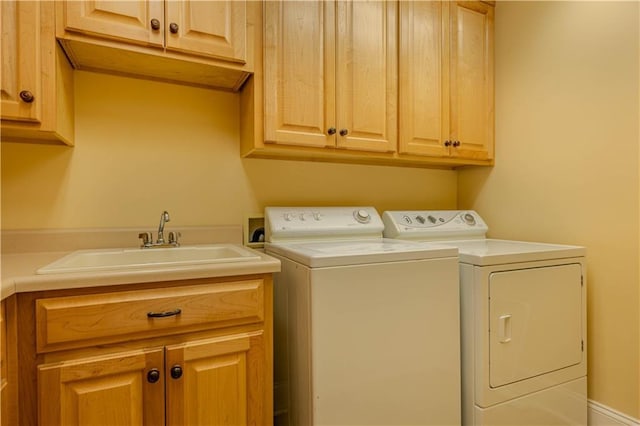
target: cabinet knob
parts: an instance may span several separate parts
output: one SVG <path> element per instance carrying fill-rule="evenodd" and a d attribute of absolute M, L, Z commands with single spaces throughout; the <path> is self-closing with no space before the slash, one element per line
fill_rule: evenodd
<path fill-rule="evenodd" d="M 345 136 L 348 135 L 348 130 L 346 129 L 341 129 L 340 132 L 339 132 L 341 136 Z"/>
<path fill-rule="evenodd" d="M 334 127 L 330 127 L 327 131 L 328 134 L 330 135 L 334 135 L 336 132 L 336 128 Z"/>
<path fill-rule="evenodd" d="M 447 139 L 444 143 L 444 146 L 447 147 L 451 146 L 452 142 L 448 140 Z"/>
<path fill-rule="evenodd" d="M 460 145 L 460 141 L 456 141 L 458 140 L 454 141 L 453 141 L 452 145 L 455 147 L 461 146 Z"/>
<path fill-rule="evenodd" d="M 179 27 L 177 23 L 173 23 L 173 22 L 169 24 L 169 29 L 172 34 L 177 34 L 179 29 Z"/>
<path fill-rule="evenodd" d="M 170 373 L 172 378 L 174 379 L 178 379 L 182 376 L 183 372 L 182 367 L 179 365 L 175 365 L 171 368 Z"/>
<path fill-rule="evenodd" d="M 31 92 L 27 90 L 24 90 L 19 93 L 19 95 L 20 99 L 26 103 L 31 103 L 33 102 L 35 98 L 32 92 Z"/>
<path fill-rule="evenodd" d="M 158 369 L 156 368 L 152 368 L 147 374 L 147 379 L 149 383 L 156 383 L 160 378 L 160 373 Z"/>
<path fill-rule="evenodd" d="M 160 28 L 160 22 L 158 19 L 154 18 L 150 20 L 150 22 L 152 30 L 159 30 Z"/>

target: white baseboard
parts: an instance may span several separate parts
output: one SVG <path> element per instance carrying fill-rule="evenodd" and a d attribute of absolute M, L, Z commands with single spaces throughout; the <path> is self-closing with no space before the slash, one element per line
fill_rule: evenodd
<path fill-rule="evenodd" d="M 640 426 L 640 420 L 631 417 L 602 404 L 592 400 L 588 400 L 588 426 Z"/>

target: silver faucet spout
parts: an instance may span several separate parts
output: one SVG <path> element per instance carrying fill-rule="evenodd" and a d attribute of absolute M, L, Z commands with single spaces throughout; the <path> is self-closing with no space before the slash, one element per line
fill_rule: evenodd
<path fill-rule="evenodd" d="M 161 215 L 157 238 L 157 244 L 164 244 L 165 242 L 163 234 L 165 223 L 170 221 L 170 217 L 168 212 L 164 211 Z"/>

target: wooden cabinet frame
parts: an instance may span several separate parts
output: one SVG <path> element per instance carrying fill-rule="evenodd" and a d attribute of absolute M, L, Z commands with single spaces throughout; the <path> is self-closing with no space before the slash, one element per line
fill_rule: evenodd
<path fill-rule="evenodd" d="M 302 126 L 294 126 L 282 118 L 285 111 L 283 105 L 270 105 L 276 99 L 271 88 L 265 93 L 268 81 L 272 81 L 281 63 L 268 61 L 280 47 L 272 42 L 277 39 L 278 30 L 270 19 L 266 20 L 263 11 L 254 20 L 264 26 L 264 33 L 256 32 L 255 45 L 264 45 L 265 52 L 256 51 L 254 74 L 248 81 L 240 95 L 241 119 L 241 153 L 244 157 L 303 160 L 399 166 L 451 168 L 470 165 L 493 166 L 494 113 L 493 93 L 493 2 L 438 2 L 450 12 L 442 24 L 444 46 L 434 62 L 442 61 L 443 72 L 435 80 L 442 85 L 432 97 L 438 105 L 438 111 L 441 128 L 427 135 L 428 141 L 426 146 L 420 134 L 409 137 L 408 145 L 398 144 L 398 152 L 384 152 L 373 150 L 338 149 L 328 136 L 327 122 L 324 118 L 332 115 L 323 109 L 331 105 L 334 100 L 308 96 L 309 122 Z M 445 55 L 451 44 L 449 29 L 457 17 L 451 17 L 451 13 L 457 13 L 458 9 L 483 10 L 486 15 L 485 51 L 487 84 L 481 114 L 486 125 L 486 134 L 480 139 L 468 141 L 464 135 L 469 133 L 464 129 L 466 122 L 464 116 L 470 109 L 468 102 L 449 97 L 448 92 L 461 93 L 457 88 L 450 89 L 456 80 L 456 76 L 450 76 L 452 67 L 456 67 L 460 61 Z M 399 122 L 397 129 L 400 139 L 414 131 L 406 127 L 411 118 L 406 115 L 407 105 L 417 100 L 406 99 L 410 90 L 405 86 L 396 97 L 396 112 Z M 416 2 L 399 2 L 398 31 L 400 35 L 398 49 L 406 51 L 402 8 Z M 406 64 L 400 63 L 398 81 L 403 82 L 407 77 Z M 416 120 L 422 125 L 420 112 L 410 107 L 408 114 L 417 114 Z M 325 11 L 325 20 L 335 20 L 335 7 L 332 14 Z M 444 146 L 447 141 L 460 141 L 456 146 Z M 325 37 L 324 45 L 334 45 L 329 37 Z M 423 145 L 424 149 L 413 149 L 418 145 Z M 326 71 L 318 69 L 317 75 Z M 286 84 L 283 79 L 278 84 Z M 322 93 L 333 93 L 329 90 Z M 329 8 L 326 1 L 324 7 Z"/>
<path fill-rule="evenodd" d="M 76 69 L 137 76 L 175 83 L 234 91 L 239 91 L 254 68 L 254 54 L 253 33 L 259 30 L 251 19 L 253 15 L 252 9 L 261 7 L 261 2 L 240 0 L 211 1 L 171 0 L 146 0 L 103 2 L 84 0 L 56 0 L 56 35 L 69 59 Z"/>
<path fill-rule="evenodd" d="M 55 4 L 51 1 L 31 1 L 5 0 L 0 3 L 3 33 L 1 54 L 2 58 L 2 100 L 1 109 L 2 117 L 1 130 L 2 140 L 12 142 L 37 142 L 58 143 L 74 145 L 74 93 L 72 68 L 55 40 L 54 16 Z M 29 101 L 28 93 L 34 97 Z"/>
<path fill-rule="evenodd" d="M 84 413 L 89 417 L 104 410 L 127 414 L 126 418 L 139 419 L 141 415 L 146 424 L 185 424 L 215 420 L 217 414 L 248 424 L 267 425 L 273 422 L 273 395 L 272 278 L 270 274 L 254 275 L 66 290 L 46 291 L 16 294 L 19 367 L 19 411 L 21 425 L 54 424 L 74 424 L 82 411 L 71 404 L 80 399 L 101 401 L 96 410 Z M 247 294 L 250 299 L 238 293 L 224 300 L 237 308 L 217 310 L 199 295 L 189 305 L 189 297 L 185 296 L 184 311 L 196 310 L 201 302 L 207 304 L 207 311 L 220 313 L 214 322 L 208 320 L 204 311 L 199 314 L 203 322 L 187 323 L 166 333 L 159 329 L 148 334 L 112 334 L 87 340 L 81 337 L 80 343 L 66 342 L 61 346 L 37 346 L 39 321 L 47 321 L 46 317 L 37 318 L 35 306 L 39 302 L 52 301 L 47 306 L 67 306 L 72 311 L 74 302 L 81 302 L 83 297 L 96 300 L 113 295 L 163 293 L 193 293 L 193 289 L 202 286 L 204 294 L 215 294 L 216 285 L 224 292 L 242 287 L 255 288 L 255 282 L 260 282 L 260 296 Z M 259 315 L 233 315 L 239 306 L 253 305 L 254 301 L 261 306 Z M 116 410 L 110 409 L 110 405 L 124 397 L 104 398 L 105 392 L 128 396 L 129 405 Z M 159 380 L 155 383 L 148 383 L 147 376 L 153 368 L 159 370 Z M 208 403 L 195 412 L 191 401 L 208 399 Z M 173 379 L 171 368 L 180 365 L 183 373 L 178 379 Z M 230 320 L 224 320 L 222 311 L 232 315 Z M 207 395 L 197 394 L 204 385 Z M 108 307 L 109 316 L 118 314 Z M 218 405 L 213 399 L 224 399 Z M 223 391 L 214 392 L 217 385 Z"/>

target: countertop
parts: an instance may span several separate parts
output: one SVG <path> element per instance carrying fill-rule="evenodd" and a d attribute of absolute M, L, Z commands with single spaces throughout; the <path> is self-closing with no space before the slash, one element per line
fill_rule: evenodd
<path fill-rule="evenodd" d="M 1 259 L 1 283 L 0 294 L 3 299 L 15 293 L 35 291 L 93 287 L 152 282 L 167 281 L 271 273 L 280 271 L 280 261 L 259 251 L 244 247 L 255 252 L 259 259 L 230 263 L 219 263 L 179 266 L 149 266 L 137 269 L 70 273 L 44 274 L 36 274 L 36 270 L 76 250 L 90 248 L 99 248 L 82 246 L 76 247 L 64 246 L 65 250 L 30 251 L 20 250 L 13 252 L 4 252 L 6 246 L 3 234 L 3 253 Z M 230 243 L 239 245 L 240 238 L 226 238 L 216 241 L 207 241 L 207 243 Z M 47 244 L 45 248 L 50 248 L 52 244 Z"/>

